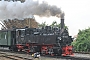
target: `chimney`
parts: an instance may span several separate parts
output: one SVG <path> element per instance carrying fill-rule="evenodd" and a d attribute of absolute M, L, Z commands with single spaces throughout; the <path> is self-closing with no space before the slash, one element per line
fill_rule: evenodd
<path fill-rule="evenodd" d="M 61 16 L 61 29 L 64 29 L 64 13 L 62 13 Z"/>

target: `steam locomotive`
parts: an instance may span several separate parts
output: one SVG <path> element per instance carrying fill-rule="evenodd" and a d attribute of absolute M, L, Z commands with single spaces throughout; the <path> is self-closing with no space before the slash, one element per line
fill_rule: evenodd
<path fill-rule="evenodd" d="M 61 55 L 65 56 L 69 55 L 73 55 L 73 46 L 72 48 L 71 43 L 73 40 L 71 36 L 69 36 L 68 30 L 64 28 L 64 19 L 61 19 L 61 28 L 54 27 L 48 26 L 47 26 L 40 28 L 26 28 L 28 27 L 22 28 L 17 28 L 5 30 L 0 30 L 0 46 L 3 47 L 9 47 L 10 50 L 17 51 L 23 51 L 28 53 L 32 53 L 39 52 L 41 54 L 47 55 L 48 54 L 54 56 L 54 55 L 58 55 L 62 56 Z"/>

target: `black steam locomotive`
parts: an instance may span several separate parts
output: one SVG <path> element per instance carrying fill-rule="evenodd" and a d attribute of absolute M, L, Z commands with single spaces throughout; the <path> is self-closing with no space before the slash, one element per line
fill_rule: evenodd
<path fill-rule="evenodd" d="M 44 54 L 57 55 L 62 55 L 64 56 L 69 55 L 73 55 L 71 43 L 73 41 L 71 36 L 69 36 L 69 34 L 67 30 L 67 29 L 64 28 L 64 19 L 61 19 L 61 28 L 60 28 L 55 27 L 47 26 L 40 28 L 26 28 L 28 27 L 24 28 L 20 28 L 16 29 L 16 28 L 8 30 L 1 30 L 0 33 L 0 46 L 3 47 L 9 47 L 10 50 L 17 51 L 24 51 L 28 53 L 41 52 L 39 53 L 46 55 Z"/>

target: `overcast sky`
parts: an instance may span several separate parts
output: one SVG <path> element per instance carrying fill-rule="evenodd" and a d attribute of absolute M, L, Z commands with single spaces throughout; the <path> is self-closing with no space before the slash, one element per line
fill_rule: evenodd
<path fill-rule="evenodd" d="M 39 0 L 39 2 L 43 1 L 47 1 L 48 3 L 48 4 L 52 5 L 56 5 L 56 6 L 61 8 L 65 13 L 65 24 L 68 26 L 70 35 L 75 36 L 73 35 L 77 35 L 79 28 L 80 30 L 85 29 L 89 27 L 90 27 L 90 0 Z M 40 21 L 38 17 L 36 17 L 37 21 L 41 22 L 39 23 L 46 21 L 46 23 L 51 24 L 52 21 L 55 20 L 59 22 L 60 22 L 60 19 L 55 17 L 46 18 L 44 17 L 45 18 L 40 18 Z"/>

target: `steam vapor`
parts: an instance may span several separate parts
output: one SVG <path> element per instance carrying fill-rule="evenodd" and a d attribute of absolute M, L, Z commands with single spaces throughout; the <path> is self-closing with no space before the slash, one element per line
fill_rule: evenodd
<path fill-rule="evenodd" d="M 14 2 L 11 1 L 11 2 L 4 1 L 0 1 L 0 19 L 8 19 L 12 18 L 10 19 L 15 18 L 22 18 L 29 17 L 31 15 L 38 15 L 42 17 L 43 16 L 49 17 L 50 16 L 55 16 L 60 17 L 61 12 L 62 13 L 61 9 L 55 6 L 51 6 L 44 2 L 40 4 L 37 2 L 39 1 L 27 0 L 23 3 L 19 2 L 20 1 Z"/>

